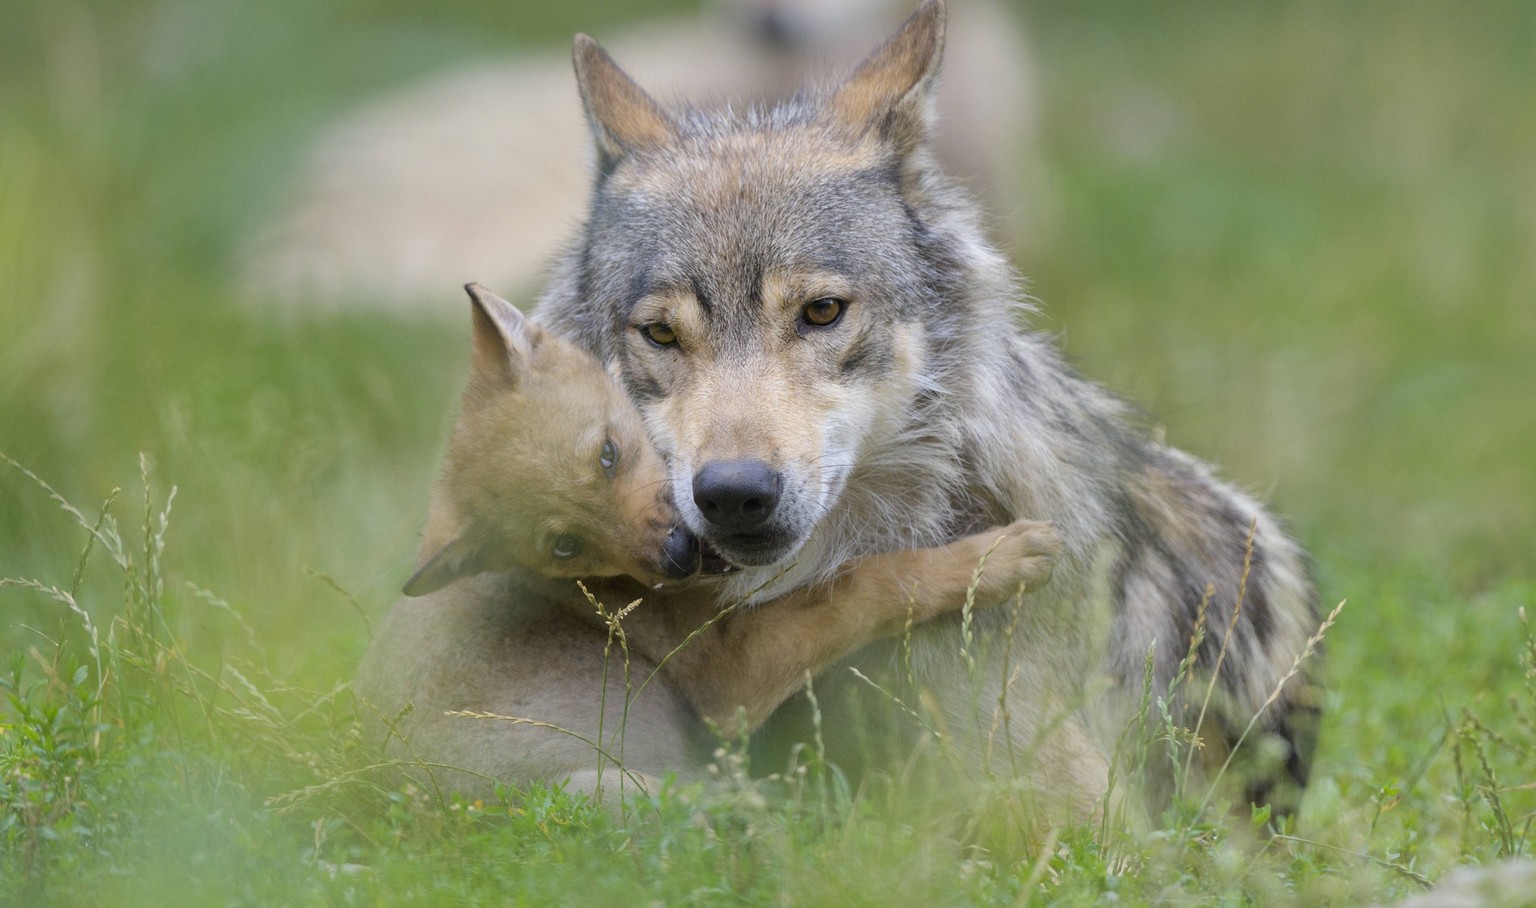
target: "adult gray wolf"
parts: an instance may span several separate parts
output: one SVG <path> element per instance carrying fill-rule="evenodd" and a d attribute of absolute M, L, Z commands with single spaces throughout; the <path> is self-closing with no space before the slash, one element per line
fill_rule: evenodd
<path fill-rule="evenodd" d="M 701 569 L 697 542 L 676 520 L 662 459 L 646 439 L 638 414 L 613 379 L 589 354 L 537 327 L 509 303 L 477 285 L 468 286 L 473 306 L 472 368 L 432 505 L 416 571 L 369 649 L 356 684 L 370 728 L 389 752 L 417 762 L 449 790 L 482 793 L 494 782 L 563 781 L 592 794 L 621 783 L 698 770 L 707 721 L 728 737 L 752 730 L 811 676 L 855 649 L 936 616 L 1000 604 L 1048 581 L 1060 543 L 1048 525 L 1024 519 L 935 548 L 892 552 L 857 559 L 828 584 L 792 590 L 763 608 L 723 612 L 705 577 L 683 584 Z M 578 591 L 573 579 L 585 577 L 596 595 L 617 606 L 644 597 L 621 620 L 623 646 L 611 645 L 606 619 Z M 447 715 L 452 710 L 530 719 L 522 723 Z"/>
<path fill-rule="evenodd" d="M 1150 652 L 1153 697 L 1168 696 L 1204 605 L 1205 637 L 1191 671 L 1217 677 L 1202 735 L 1230 747 L 1257 714 L 1247 795 L 1287 807 L 1308 776 L 1317 706 L 1306 673 L 1287 676 L 1319 619 L 1303 553 L 1259 504 L 1213 476 L 1207 465 L 1150 437 L 1127 406 L 1069 369 L 1049 339 L 1019 326 L 1029 312 L 1007 264 L 985 237 L 976 205 L 936 166 L 930 140 L 930 102 L 944 38 L 945 5 L 927 0 L 897 33 L 840 83 L 767 108 L 738 111 L 662 106 L 626 75 L 593 40 L 578 35 L 573 53 L 582 100 L 595 137 L 598 169 L 587 220 L 535 311 L 542 322 L 616 368 L 668 461 L 675 501 L 687 526 L 742 569 L 722 595 L 742 596 L 782 574 L 768 594 L 824 581 L 852 557 L 930 545 L 1022 516 L 1048 520 L 1061 531 L 1066 552 L 1050 586 L 1030 598 L 1013 625 L 1001 612 L 979 617 L 971 642 L 962 623 L 938 620 L 919 631 L 910 668 L 958 765 L 976 779 L 995 777 L 1001 752 L 1034 754 L 1021 773 L 1079 817 L 1090 815 L 1107 788 L 1107 754 L 1138 700 Z M 866 675 L 892 668 L 892 650 L 877 645 L 855 658 Z M 1203 710 L 1203 682 L 1187 711 L 1177 696 L 1171 711 L 1190 725 Z"/>

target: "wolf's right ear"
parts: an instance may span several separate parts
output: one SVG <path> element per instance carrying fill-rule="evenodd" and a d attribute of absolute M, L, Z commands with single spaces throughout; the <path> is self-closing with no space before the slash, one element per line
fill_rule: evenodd
<path fill-rule="evenodd" d="M 469 283 L 464 288 L 473 302 L 472 349 L 472 370 L 475 375 L 515 383 L 529 367 L 533 352 L 543 339 L 543 331 L 512 304 L 477 283 Z"/>
<path fill-rule="evenodd" d="M 871 54 L 833 94 L 828 103 L 828 110 L 837 120 L 861 134 L 872 129 L 904 155 L 926 140 L 930 126 L 929 94 L 940 65 L 945 36 L 946 10 L 943 0 L 926 0 L 887 42 Z"/>
<path fill-rule="evenodd" d="M 676 136 L 675 124 L 665 110 L 622 70 L 612 58 L 595 40 L 584 34 L 579 34 L 574 38 L 573 61 L 582 102 L 596 141 L 599 169 L 605 173 L 620 159 L 630 152 L 663 144 Z"/>

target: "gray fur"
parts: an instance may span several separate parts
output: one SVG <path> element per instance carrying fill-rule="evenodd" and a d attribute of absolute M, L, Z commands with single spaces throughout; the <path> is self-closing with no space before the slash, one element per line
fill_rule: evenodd
<path fill-rule="evenodd" d="M 540 321 L 618 366 L 663 448 L 673 428 L 656 421 L 657 405 L 673 392 L 637 358 L 630 309 L 644 296 L 672 286 L 698 294 L 716 351 L 709 368 L 750 371 L 767 343 L 760 282 L 773 269 L 822 268 L 846 275 L 860 290 L 854 305 L 879 307 L 879 328 L 860 347 L 879 350 L 885 332 L 908 328 L 922 339 L 920 369 L 901 401 L 884 407 L 845 447 L 853 458 L 842 476 L 824 480 L 831 492 L 801 540 L 777 563 L 742 571 L 733 590 L 742 594 L 789 567 L 783 582 L 792 586 L 824 580 L 848 559 L 868 552 L 936 545 L 966 531 L 1023 516 L 1047 520 L 1060 529 L 1068 552 L 1050 587 L 1031 597 L 1006 655 L 998 644 L 1005 622 L 982 615 L 979 632 L 994 643 L 988 658 L 1012 660 L 1019 677 L 1009 688 L 1011 734 L 1027 744 L 1044 730 L 1054 709 L 1099 732 L 1101 753 L 1140 695 L 1142 665 L 1155 643 L 1155 683 L 1164 691 L 1186 649 L 1205 585 L 1215 586 L 1200 666 L 1212 668 L 1235 606 L 1250 526 L 1256 526 L 1246 597 L 1223 662 L 1215 703 L 1229 734 L 1240 732 L 1291 666 L 1319 619 L 1304 555 L 1258 503 L 1213 476 L 1208 466 L 1149 437 L 1126 405 L 1067 366 L 1050 338 L 1023 327 L 1031 311 L 1009 265 L 984 236 L 976 204 L 940 172 L 922 141 L 927 119 L 922 105 L 897 105 L 881 125 L 878 152 L 827 113 L 836 89 L 808 94 L 767 111 L 674 110 L 672 140 L 618 157 L 598 177 L 583 234 L 560 263 L 536 313 Z M 982 773 L 987 730 L 967 719 L 967 704 L 995 702 L 1008 671 L 985 669 L 980 692 L 958 679 L 958 625 L 938 623 L 917 633 L 914 665 Z M 1279 780 L 1304 785 L 1312 751 L 1313 695 L 1303 672 L 1258 722 L 1287 745 Z M 848 371 L 807 376 L 817 382 L 875 382 L 858 359 Z M 1103 708 L 1082 706 L 1106 675 L 1114 691 Z M 889 650 L 878 650 L 860 662 L 867 672 L 889 663 Z M 689 476 L 674 473 L 675 498 L 686 499 Z M 1270 779 L 1257 779 L 1252 793 L 1267 798 Z M 837 165 L 864 155 L 864 166 Z"/>

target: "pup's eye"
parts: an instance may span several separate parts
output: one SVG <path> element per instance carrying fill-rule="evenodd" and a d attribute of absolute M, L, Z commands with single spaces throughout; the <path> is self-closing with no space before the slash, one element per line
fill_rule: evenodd
<path fill-rule="evenodd" d="M 581 538 L 575 535 L 567 533 L 556 537 L 552 544 L 551 553 L 555 559 L 564 561 L 574 558 L 582 552 L 583 544 Z"/>
<path fill-rule="evenodd" d="M 836 323 L 842 315 L 846 305 L 844 301 L 837 298 L 828 297 L 815 300 L 805 305 L 802 310 L 801 316 L 804 322 L 814 327 L 828 327 Z"/>
<path fill-rule="evenodd" d="M 677 344 L 677 337 L 675 331 L 668 325 L 658 322 L 641 326 L 642 333 L 653 343 L 659 346 L 671 346 Z"/>
<path fill-rule="evenodd" d="M 613 476 L 619 456 L 618 450 L 612 439 L 604 440 L 600 450 L 598 460 L 600 465 L 609 476 Z"/>

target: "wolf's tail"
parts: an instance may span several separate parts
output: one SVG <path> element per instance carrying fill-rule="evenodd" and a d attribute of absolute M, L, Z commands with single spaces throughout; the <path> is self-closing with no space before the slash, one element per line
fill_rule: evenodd
<path fill-rule="evenodd" d="M 1316 680 L 1323 647 L 1317 600 L 1306 555 L 1255 502 L 1211 477 L 1204 465 L 1173 451 L 1158 451 L 1133 474 L 1120 515 L 1120 551 L 1112 583 L 1119 600 L 1113 651 L 1118 681 L 1128 689 L 1140 691 L 1149 648 L 1154 647 L 1152 696 L 1167 706 L 1169 719 L 1195 732 L 1198 762 L 1225 781 L 1237 776 L 1249 801 L 1283 814 L 1294 811 L 1310 776 L 1323 700 Z M 1150 761 L 1148 787 L 1155 805 L 1177 790 L 1175 761 Z"/>

